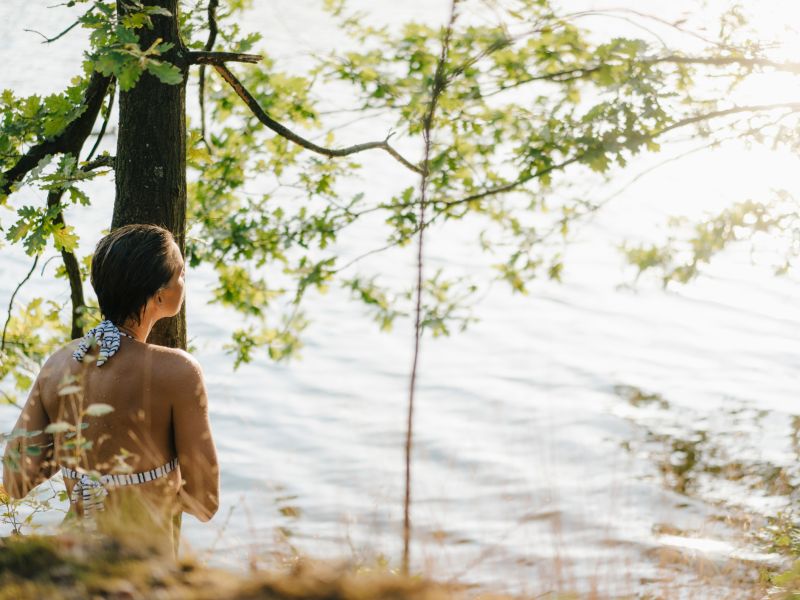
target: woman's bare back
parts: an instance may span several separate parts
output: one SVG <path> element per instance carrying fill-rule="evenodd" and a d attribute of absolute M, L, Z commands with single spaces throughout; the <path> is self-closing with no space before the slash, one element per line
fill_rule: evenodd
<path fill-rule="evenodd" d="M 90 353 L 79 363 L 72 356 L 80 340 L 75 340 L 55 353 L 42 368 L 15 428 L 31 431 L 45 430 L 49 424 L 64 422 L 77 427 L 80 432 L 75 443 L 75 436 L 62 432 L 19 439 L 18 447 L 38 444 L 51 448 L 49 452 L 25 457 L 15 486 L 13 474 L 6 468 L 3 479 L 12 496 L 24 496 L 30 488 L 56 472 L 60 465 L 104 474 L 147 471 L 178 457 L 179 468 L 153 481 L 112 489 L 107 498 L 108 505 L 144 501 L 161 525 L 167 524 L 173 515 L 183 510 L 204 521 L 213 516 L 218 506 L 218 465 L 208 419 L 208 400 L 199 364 L 188 354 L 182 351 L 143 343 L 123 337 L 118 353 L 100 368 L 96 364 L 96 354 Z M 86 410 L 93 404 L 106 404 L 114 410 L 98 416 L 91 416 Z M 67 490 L 71 491 L 76 481 L 66 477 Z"/>

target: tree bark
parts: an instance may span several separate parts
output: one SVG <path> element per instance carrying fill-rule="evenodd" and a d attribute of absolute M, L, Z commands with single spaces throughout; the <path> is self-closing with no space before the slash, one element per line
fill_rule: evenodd
<path fill-rule="evenodd" d="M 184 74 L 184 82 L 177 85 L 165 84 L 145 71 L 132 89 L 121 93 L 119 99 L 119 127 L 116 162 L 116 196 L 112 221 L 112 229 L 131 223 L 145 223 L 163 226 L 172 232 L 183 254 L 185 255 L 186 165 L 185 85 L 188 66 L 183 58 L 183 47 L 178 28 L 178 0 L 146 0 L 142 3 L 149 6 L 161 6 L 171 12 L 171 17 L 153 15 L 153 29 L 145 27 L 138 30 L 141 46 L 146 49 L 158 39 L 173 44 L 173 48 L 160 58 L 178 66 Z M 171 347 L 186 348 L 185 308 L 175 317 L 159 321 L 151 332 L 148 342 Z M 124 13 L 126 3 L 120 0 L 117 5 L 119 13 Z"/>

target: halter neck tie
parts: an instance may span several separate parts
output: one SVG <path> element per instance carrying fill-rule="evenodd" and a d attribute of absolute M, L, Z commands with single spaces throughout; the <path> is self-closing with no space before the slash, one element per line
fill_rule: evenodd
<path fill-rule="evenodd" d="M 82 362 L 88 351 L 94 345 L 99 346 L 99 353 L 97 361 L 97 367 L 101 366 L 107 362 L 120 348 L 120 336 L 124 335 L 132 339 L 134 338 L 125 332 L 121 332 L 115 324 L 109 320 L 103 320 L 100 324 L 90 330 L 86 334 L 73 354 L 73 358 L 79 362 Z"/>

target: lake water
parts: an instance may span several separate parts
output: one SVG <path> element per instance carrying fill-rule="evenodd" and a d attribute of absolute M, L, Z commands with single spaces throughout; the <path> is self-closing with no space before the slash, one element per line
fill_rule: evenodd
<path fill-rule="evenodd" d="M 533 594 L 559 589 L 596 589 L 611 594 L 669 590 L 686 597 L 737 596 L 738 577 L 752 576 L 752 565 L 776 561 L 752 540 L 764 517 L 791 505 L 798 476 L 797 372 L 800 365 L 800 288 L 794 275 L 775 279 L 763 257 L 734 249 L 691 285 L 666 292 L 648 279 L 631 288 L 632 276 L 614 245 L 659 234 L 671 214 L 698 215 L 736 200 L 763 199 L 775 188 L 798 191 L 796 157 L 733 145 L 671 162 L 626 187 L 636 174 L 699 143 L 683 139 L 661 155 L 642 158 L 605 185 L 586 188 L 595 200 L 624 188 L 617 198 L 583 227 L 565 251 L 564 283 L 534 282 L 528 296 L 513 295 L 500 283 L 489 286 L 491 258 L 480 254 L 474 226 L 429 230 L 427 273 L 440 266 L 478 278 L 485 292 L 473 311 L 480 321 L 450 338 L 423 339 L 417 402 L 414 465 L 414 568 L 428 574 Z M 300 361 L 276 366 L 263 355 L 235 372 L 222 348 L 238 318 L 210 301 L 214 276 L 201 268 L 187 275 L 189 336 L 205 371 L 211 398 L 211 417 L 222 467 L 222 507 L 211 524 L 183 521 L 187 544 L 214 562 L 239 568 L 253 563 L 266 565 L 292 551 L 373 563 L 381 554 L 397 566 L 401 549 L 404 420 L 413 339 L 411 322 L 400 319 L 391 333 L 383 333 L 342 289 L 310 296 L 306 309 L 311 319 Z M 47 48 L 24 27 L 54 33 L 67 23 L 63 11 L 20 0 L 9 0 L 0 9 L 0 85 L 21 94 L 57 91 L 78 69 L 82 42 L 78 32 Z M 301 68 L 307 51 L 335 47 L 339 40 L 315 1 L 257 3 L 245 25 L 263 31 L 281 69 Z M 113 182 L 91 184 L 92 209 L 70 209 L 67 220 L 78 226 L 85 255 L 110 221 Z M 365 174 L 352 187 L 388 198 L 392 191 L 415 183 L 384 157 L 364 157 Z M 414 247 L 362 260 L 357 272 L 383 274 L 387 283 L 409 286 L 414 282 Z M 0 304 L 4 305 L 31 263 L 18 249 L 5 246 L 0 259 Z M 398 6 L 385 0 L 371 4 L 381 19 L 439 18 L 447 9 L 417 0 Z M 58 261 L 53 261 L 24 288 L 20 301 L 40 294 L 66 302 L 69 290 L 51 277 Z M 382 242 L 367 224 L 340 244 L 344 256 L 356 256 Z M 375 123 L 359 123 L 346 130 L 341 142 L 374 137 Z M 0 407 L 0 427 L 9 429 L 18 414 L 13 407 Z M 13 199 L 14 206 L 43 199 L 26 190 Z M 103 144 L 113 148 L 113 134 Z"/>

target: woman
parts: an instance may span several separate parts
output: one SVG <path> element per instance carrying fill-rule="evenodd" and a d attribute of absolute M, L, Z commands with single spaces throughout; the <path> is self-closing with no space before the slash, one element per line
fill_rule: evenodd
<path fill-rule="evenodd" d="M 185 266 L 181 253 L 169 230 L 150 225 L 130 225 L 116 229 L 98 243 L 91 265 L 91 279 L 104 321 L 85 336 L 62 347 L 46 361 L 34 383 L 5 451 L 3 481 L 9 496 L 22 498 L 34 487 L 61 469 L 70 495 L 70 515 L 82 517 L 81 522 L 110 522 L 113 515 L 120 516 L 124 507 L 138 506 L 135 518 L 127 511 L 124 519 L 138 518 L 139 530 L 168 544 L 174 544 L 173 523 L 183 510 L 206 522 L 217 512 L 219 484 L 217 456 L 209 425 L 207 397 L 200 365 L 185 351 L 145 343 L 155 322 L 178 313 L 183 302 Z"/>

